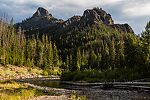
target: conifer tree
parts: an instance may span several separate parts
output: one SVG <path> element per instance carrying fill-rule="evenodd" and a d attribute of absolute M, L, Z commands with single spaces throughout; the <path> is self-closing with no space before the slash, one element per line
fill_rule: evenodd
<path fill-rule="evenodd" d="M 150 21 L 149 21 L 146 26 L 145 29 L 145 30 L 142 34 L 142 45 L 144 56 L 144 58 L 146 65 L 150 67 Z"/>
<path fill-rule="evenodd" d="M 87 68 L 88 64 L 88 59 L 87 55 L 83 49 L 81 57 L 81 66 L 82 68 L 80 69 Z"/>
<path fill-rule="evenodd" d="M 76 62 L 77 60 L 76 67 L 77 65 L 77 70 L 80 71 L 81 65 L 82 62 L 80 61 L 82 60 L 81 55 L 80 49 L 78 47 L 77 51 Z"/>
<path fill-rule="evenodd" d="M 53 51 L 52 42 L 50 40 L 48 47 L 48 66 L 51 67 L 53 66 Z"/>
<path fill-rule="evenodd" d="M 35 57 L 34 62 L 35 60 L 35 65 L 40 67 L 44 66 L 42 65 L 43 63 L 43 46 L 40 40 L 37 40 L 35 53 Z"/>
<path fill-rule="evenodd" d="M 69 56 L 67 54 L 66 61 L 66 71 L 69 71 Z"/>
<path fill-rule="evenodd" d="M 115 40 L 114 42 L 114 36 L 110 42 L 110 48 L 109 46 L 110 50 L 109 48 L 110 59 L 110 63 L 111 69 L 114 69 L 115 67 L 115 58 L 116 54 L 115 49 L 115 42 L 114 44 Z"/>
<path fill-rule="evenodd" d="M 57 66 L 58 68 L 59 64 L 59 58 L 57 48 L 55 43 L 54 42 L 54 46 L 53 49 L 54 47 L 53 52 L 53 67 L 56 67 Z"/>

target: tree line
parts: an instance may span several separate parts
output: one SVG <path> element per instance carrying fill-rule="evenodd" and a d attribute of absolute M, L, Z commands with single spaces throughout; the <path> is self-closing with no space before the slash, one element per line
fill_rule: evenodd
<path fill-rule="evenodd" d="M 9 25 L 6 19 L 0 19 L 0 63 L 4 65 L 9 64 L 20 66 L 36 66 L 45 69 L 53 68 L 58 67 L 65 71 L 80 71 L 90 69 L 94 69 L 98 70 L 102 72 L 107 70 L 124 69 L 131 69 L 135 70 L 140 73 L 144 76 L 150 74 L 150 22 L 148 22 L 145 28 L 145 31 L 138 35 L 133 34 L 129 33 L 121 33 L 114 29 L 109 28 L 104 25 L 100 24 L 99 28 L 93 27 L 87 27 L 81 31 L 78 30 L 74 31 L 70 34 L 65 33 L 63 34 L 47 35 L 45 34 L 41 36 L 39 32 L 33 35 L 26 35 L 24 31 L 21 28 L 17 29 L 14 28 L 13 19 L 11 21 Z"/>
<path fill-rule="evenodd" d="M 31 67 L 36 66 L 44 69 L 47 68 L 59 67 L 61 64 L 61 59 L 58 55 L 58 51 L 56 46 L 54 42 L 53 44 L 48 36 L 44 35 L 43 35 L 42 39 L 40 39 L 38 38 L 38 34 L 34 36 L 31 37 L 25 36 L 24 31 L 20 28 L 16 30 L 14 27 L 13 18 L 10 22 L 10 24 L 9 25 L 6 19 L 0 19 L 0 64 L 5 65 L 10 64 L 18 66 L 24 66 Z"/>

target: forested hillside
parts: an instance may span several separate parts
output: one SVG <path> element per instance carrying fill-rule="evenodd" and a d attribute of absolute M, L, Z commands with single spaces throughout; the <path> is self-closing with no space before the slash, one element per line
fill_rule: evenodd
<path fill-rule="evenodd" d="M 59 68 L 59 67 L 61 64 L 61 59 L 58 55 L 58 51 L 56 45 L 50 41 L 46 35 L 44 36 L 43 34 L 42 39 L 38 39 L 38 35 L 27 38 L 29 37 L 25 36 L 23 30 L 20 29 L 22 28 L 16 29 L 14 29 L 13 18 L 10 23 L 9 25 L 6 19 L 1 19 L 0 22 L 0 63 L 3 65 L 11 64 L 13 65 L 20 66 L 35 67 L 33 66 L 39 67 L 43 69 L 53 69 L 54 67 Z"/>
<path fill-rule="evenodd" d="M 15 28 L 13 22 L 13 18 L 9 25 L 5 18 L 0 20 L 0 63 L 4 65 L 9 64 L 20 66 L 28 66 L 32 67 L 36 66 L 48 70 L 54 70 L 56 67 L 60 72 L 63 71 L 62 78 L 64 80 L 90 80 L 86 78 L 105 79 L 121 79 L 119 80 L 128 79 L 135 79 L 148 78 L 150 74 L 150 22 L 147 23 L 146 27 L 144 32 L 139 35 L 136 35 L 128 24 L 115 24 L 110 14 L 108 14 L 103 10 L 98 8 L 94 8 L 90 10 L 86 10 L 82 16 L 75 16 L 65 21 L 55 18 L 44 9 L 40 7 L 35 14 L 30 18 L 26 20 L 21 23 L 15 24 Z"/>

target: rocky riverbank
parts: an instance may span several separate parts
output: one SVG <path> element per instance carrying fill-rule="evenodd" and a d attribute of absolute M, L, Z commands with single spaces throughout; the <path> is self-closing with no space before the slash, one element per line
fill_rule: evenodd
<path fill-rule="evenodd" d="M 60 96 L 41 96 L 29 99 L 30 100 L 71 100 L 68 96 L 64 95 Z"/>
<path fill-rule="evenodd" d="M 136 91 L 126 90 L 113 89 L 103 90 L 98 88 L 94 89 L 86 88 L 88 89 L 83 89 L 81 93 L 81 95 L 86 95 L 88 99 L 89 100 L 150 100 L 150 96 L 149 93 L 145 92 L 140 92 Z"/>
<path fill-rule="evenodd" d="M 150 92 L 139 91 L 133 90 L 128 90 L 124 89 L 126 90 L 118 89 L 101 89 L 101 87 L 95 86 L 83 87 L 85 86 L 69 86 L 65 89 L 57 88 L 43 87 L 31 84 L 29 84 L 29 86 L 47 91 L 52 91 L 57 95 L 64 95 L 66 97 L 70 96 L 73 92 L 77 92 L 75 93 L 80 96 L 84 96 L 89 100 L 150 100 L 150 96 L 149 94 Z M 48 99 L 46 100 L 51 100 L 52 97 L 44 97 L 46 98 L 50 98 Z M 60 99 L 57 100 L 61 100 L 60 97 L 61 96 L 56 96 Z M 68 98 L 66 99 L 64 100 L 71 100 Z M 38 99 L 36 100 L 40 100 L 42 99 Z"/>

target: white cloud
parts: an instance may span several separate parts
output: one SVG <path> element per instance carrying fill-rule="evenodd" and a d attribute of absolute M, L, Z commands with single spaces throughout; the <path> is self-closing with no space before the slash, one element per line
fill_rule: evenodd
<path fill-rule="evenodd" d="M 124 0 L 99 0 L 99 1 L 101 4 L 102 5 L 115 4 L 116 4 L 123 1 Z"/>
<path fill-rule="evenodd" d="M 127 5 L 124 6 L 123 13 L 128 16 L 131 17 L 135 17 L 146 16 L 150 16 L 150 2 L 146 3 L 148 4 L 142 4 L 138 3 Z M 133 7 L 133 5 L 134 5 L 134 6 Z"/>
<path fill-rule="evenodd" d="M 100 4 L 100 0 L 63 0 L 66 4 L 77 5 L 75 6 L 85 7 L 89 7 L 94 6 Z"/>

